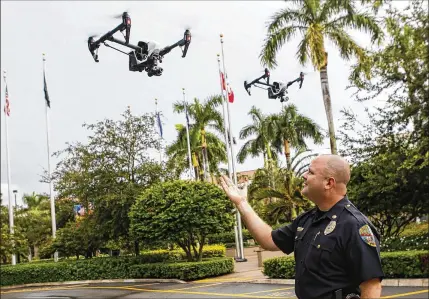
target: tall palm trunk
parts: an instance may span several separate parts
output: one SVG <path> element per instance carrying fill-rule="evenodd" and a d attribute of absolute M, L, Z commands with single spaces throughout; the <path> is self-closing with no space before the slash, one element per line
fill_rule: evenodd
<path fill-rule="evenodd" d="M 194 168 L 195 180 L 198 181 L 199 179 L 199 165 L 197 157 L 195 153 L 196 152 L 192 152 L 192 160 Z"/>
<path fill-rule="evenodd" d="M 290 153 L 290 145 L 289 140 L 285 139 L 284 142 L 284 148 L 286 160 L 286 163 L 287 169 L 290 169 L 291 164 Z"/>
<path fill-rule="evenodd" d="M 266 143 L 267 155 L 267 168 L 270 174 L 270 180 L 269 178 L 270 184 L 270 185 L 273 189 L 275 187 L 274 184 L 274 180 L 272 179 L 274 176 L 273 161 L 271 149 L 268 143 Z M 270 197 L 270 201 L 271 203 L 271 199 Z"/>
<path fill-rule="evenodd" d="M 203 163 L 204 175 L 204 179 L 205 181 L 209 181 L 209 172 L 210 172 L 209 168 L 209 164 L 207 150 L 206 134 L 204 126 L 201 130 L 202 149 Z"/>
<path fill-rule="evenodd" d="M 320 72 L 320 76 L 323 98 L 324 104 L 328 122 L 330 141 L 331 153 L 333 154 L 337 154 L 337 150 L 335 132 L 332 112 L 332 108 L 329 87 L 327 69 L 328 54 L 327 52 L 325 53 L 326 59 L 325 65 L 321 67 Z"/>
<path fill-rule="evenodd" d="M 285 139 L 284 142 L 284 148 L 286 160 L 286 169 L 287 169 L 285 181 L 285 187 L 289 194 L 292 194 L 291 190 L 292 186 L 291 168 L 290 149 L 290 145 L 289 140 Z M 291 214 L 291 218 L 292 220 L 296 218 L 297 216 L 297 210 L 295 204 L 292 204 Z"/>

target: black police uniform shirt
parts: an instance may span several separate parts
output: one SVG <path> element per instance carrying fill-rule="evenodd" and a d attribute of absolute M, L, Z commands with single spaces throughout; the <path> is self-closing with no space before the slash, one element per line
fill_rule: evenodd
<path fill-rule="evenodd" d="M 295 264 L 295 292 L 298 298 L 335 298 L 332 294 L 337 290 L 342 289 L 343 297 L 351 293 L 360 294 L 359 286 L 362 282 L 375 278 L 384 279 L 384 274 L 382 270 L 380 255 L 379 235 L 372 223 L 345 196 L 328 211 L 323 213 L 319 209 L 315 208 L 300 215 L 290 224 L 272 231 L 272 239 L 279 249 L 287 254 L 294 252 Z"/>

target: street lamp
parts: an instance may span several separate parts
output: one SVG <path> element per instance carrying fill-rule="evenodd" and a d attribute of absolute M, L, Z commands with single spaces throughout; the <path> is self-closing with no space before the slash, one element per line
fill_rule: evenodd
<path fill-rule="evenodd" d="M 13 191 L 15 198 L 15 207 L 17 207 L 17 194 L 18 190 L 13 190 Z"/>

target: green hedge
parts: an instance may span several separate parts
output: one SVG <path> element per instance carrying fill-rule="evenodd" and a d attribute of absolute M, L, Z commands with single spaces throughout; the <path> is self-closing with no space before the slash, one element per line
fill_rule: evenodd
<path fill-rule="evenodd" d="M 204 260 L 201 262 L 187 262 L 164 264 L 160 263 L 152 264 L 135 265 L 130 267 L 130 278 L 149 278 L 153 277 L 167 279 L 171 279 L 192 280 L 232 273 L 234 269 L 234 262 L 233 258 L 220 258 L 216 259 Z"/>
<path fill-rule="evenodd" d="M 144 266 L 147 264 L 159 264 L 168 265 L 172 263 L 188 264 L 197 267 L 198 263 L 189 263 L 183 262 L 186 256 L 183 250 L 157 250 L 153 251 L 143 252 L 138 256 L 101 257 L 89 259 L 65 259 L 55 263 L 49 260 L 20 264 L 15 266 L 9 265 L 0 266 L 1 274 L 1 286 L 21 284 L 36 283 L 59 281 L 82 280 L 109 279 L 113 279 L 130 278 L 130 267 L 135 265 Z M 203 259 L 217 259 L 226 257 L 226 249 L 224 245 L 206 245 L 203 249 Z M 171 270 L 176 275 L 174 271 L 167 268 L 163 268 L 159 272 L 151 270 L 152 274 L 162 273 L 170 275 Z M 160 266 L 154 266 L 157 270 Z M 203 269 L 208 266 L 202 265 Z M 203 275 L 205 270 L 201 270 Z M 154 276 L 154 278 L 164 278 Z"/>
<path fill-rule="evenodd" d="M 186 254 L 182 249 L 172 250 L 166 250 L 163 249 L 159 250 L 141 251 L 138 258 L 140 263 L 154 263 L 167 262 L 182 261 L 186 259 Z M 226 257 L 226 246 L 223 244 L 216 244 L 214 245 L 205 245 L 203 248 L 203 258 Z M 34 264 L 37 263 L 52 263 L 54 259 L 35 259 L 28 263 Z M 68 258 L 60 258 L 60 261 L 75 261 L 77 260 L 75 256 Z M 93 257 L 93 259 L 107 258 L 111 257 L 107 255 L 103 255 L 100 257 Z M 1 267 L 5 267 L 9 265 L 1 265 Z M 84 258 L 81 256 L 82 260 Z"/>
<path fill-rule="evenodd" d="M 202 262 L 179 262 L 144 264 L 141 263 L 141 259 L 134 257 L 111 257 L 107 258 L 102 258 L 82 260 L 29 264 L 1 267 L 1 286 L 35 283 L 86 280 L 111 279 L 121 279 L 137 277 L 154 278 L 174 278 L 183 277 L 183 279 L 193 279 L 229 273 L 234 270 L 233 259 L 229 258 L 216 258 L 205 260 Z"/>
<path fill-rule="evenodd" d="M 426 251 L 402 251 L 400 252 L 382 252 L 381 254 L 382 266 L 386 276 L 385 278 L 429 278 L 429 253 Z M 263 273 L 271 278 L 286 279 L 293 279 L 295 276 L 295 262 L 293 256 L 285 256 L 283 257 L 271 258 L 264 261 L 263 264 Z"/>

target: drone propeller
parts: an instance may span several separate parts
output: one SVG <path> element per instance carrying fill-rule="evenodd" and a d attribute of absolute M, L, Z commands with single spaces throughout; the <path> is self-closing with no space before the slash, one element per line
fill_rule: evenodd
<path fill-rule="evenodd" d="M 130 9 L 127 9 L 122 12 L 123 13 L 111 15 L 111 18 L 116 19 L 122 19 L 122 18 L 124 14 L 125 13 L 130 14 Z"/>

